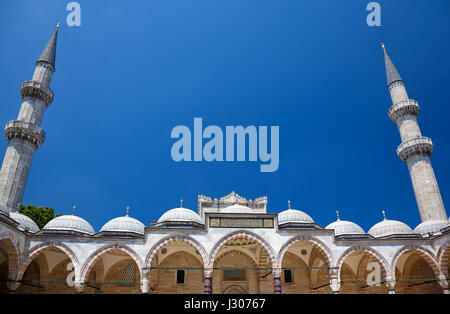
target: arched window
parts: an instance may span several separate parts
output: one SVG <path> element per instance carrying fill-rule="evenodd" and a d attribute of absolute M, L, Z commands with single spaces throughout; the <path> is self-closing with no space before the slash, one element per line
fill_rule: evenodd
<path fill-rule="evenodd" d="M 132 264 L 128 264 L 124 266 L 122 270 L 122 284 L 125 285 L 129 285 L 134 283 L 135 271 L 135 266 Z"/>

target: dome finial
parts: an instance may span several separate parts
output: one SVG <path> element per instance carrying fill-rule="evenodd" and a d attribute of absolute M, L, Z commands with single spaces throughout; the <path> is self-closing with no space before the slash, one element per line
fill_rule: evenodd
<path fill-rule="evenodd" d="M 181 199 L 180 202 L 180 208 L 183 208 L 183 199 Z"/>
<path fill-rule="evenodd" d="M 288 209 L 291 209 L 291 202 L 292 201 L 288 200 Z"/>
<path fill-rule="evenodd" d="M 72 215 L 75 215 L 76 205 L 73 205 L 73 208 Z"/>
<path fill-rule="evenodd" d="M 386 220 L 386 214 L 385 210 L 382 210 L 383 220 Z"/>
<path fill-rule="evenodd" d="M 129 212 L 130 206 L 126 206 L 126 216 L 129 216 Z"/>
<path fill-rule="evenodd" d="M 338 222 L 340 219 L 339 214 L 339 210 L 336 210 L 337 218 Z"/>

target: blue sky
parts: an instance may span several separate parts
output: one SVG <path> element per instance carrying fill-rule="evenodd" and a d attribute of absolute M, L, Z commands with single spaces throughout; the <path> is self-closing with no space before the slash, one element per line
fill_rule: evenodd
<path fill-rule="evenodd" d="M 381 1 L 381 27 L 368 28 L 366 21 L 368 0 L 278 0 L 215 0 L 81 1 L 81 27 L 67 27 L 66 0 L 42 0 L 38 1 L 2 1 L 0 5 L 0 35 L 3 43 L 0 52 L 0 125 L 16 118 L 21 104 L 19 89 L 22 82 L 31 78 L 35 63 L 52 33 L 57 20 L 62 23 L 59 34 L 55 73 L 52 84 L 56 99 L 45 113 L 42 126 L 47 135 L 46 143 L 35 153 L 23 203 L 53 207 L 60 213 L 70 214 L 73 203 L 77 205 L 77 214 L 90 222 L 97 232 L 111 218 L 124 215 L 126 205 L 131 206 L 130 214 L 147 225 L 184 199 L 184 206 L 196 210 L 198 193 L 218 198 L 234 190 L 248 199 L 268 195 L 268 212 L 277 213 L 287 208 L 287 200 L 291 200 L 293 207 L 306 212 L 322 227 L 335 220 L 335 211 L 339 208 L 341 218 L 359 223 L 366 230 L 382 219 L 381 210 L 386 210 L 388 218 L 402 221 L 414 228 L 420 220 L 407 168 L 394 152 L 400 141 L 399 133 L 387 114 L 391 103 L 387 90 L 381 41 L 385 42 L 390 55 L 405 82 L 410 98 L 416 99 L 421 107 L 419 122 L 423 135 L 432 138 L 435 146 L 432 161 L 444 203 L 450 201 L 450 129 L 449 118 L 450 48 L 449 0 Z M 204 125 L 280 126 L 280 164 L 277 173 L 260 173 L 259 162 L 189 162 L 175 163 L 171 158 L 171 129 L 178 125 L 193 127 L 193 117 L 202 117 Z M 3 156 L 8 143 L 3 138 L 0 147 Z"/>

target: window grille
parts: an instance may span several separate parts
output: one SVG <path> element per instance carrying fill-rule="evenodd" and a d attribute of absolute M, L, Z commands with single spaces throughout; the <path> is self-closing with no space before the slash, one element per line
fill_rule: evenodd
<path fill-rule="evenodd" d="M 131 264 L 128 264 L 124 266 L 122 270 L 122 284 L 127 285 L 132 284 L 134 283 L 135 271 L 135 266 Z"/>

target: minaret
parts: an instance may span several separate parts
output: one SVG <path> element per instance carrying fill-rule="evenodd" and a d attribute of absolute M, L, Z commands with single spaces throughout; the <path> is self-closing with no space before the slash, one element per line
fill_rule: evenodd
<path fill-rule="evenodd" d="M 32 80 L 25 81 L 21 86 L 20 90 L 20 94 L 22 98 L 22 103 L 19 114 L 16 120 L 8 122 L 5 128 L 5 135 L 8 141 L 8 145 L 0 172 L 0 203 L 5 204 L 7 212 L 14 211 L 22 200 L 34 152 L 42 145 L 45 139 L 45 133 L 40 127 L 44 111 L 49 106 L 53 100 L 54 94 L 50 88 L 50 84 L 55 68 L 56 47 L 59 24 L 57 24 L 56 29 L 53 34 L 39 59 L 36 63 Z"/>
<path fill-rule="evenodd" d="M 386 51 L 384 44 L 382 43 L 385 59 L 388 89 L 390 93 L 393 105 L 389 108 L 389 116 L 394 123 L 396 123 L 399 130 L 402 142 L 397 149 L 397 153 L 401 160 L 407 164 L 411 179 L 420 215 L 422 222 L 428 220 L 446 220 L 447 216 L 432 166 L 430 159 L 433 149 L 432 139 L 422 136 L 418 123 L 417 118 L 419 111 L 419 105 L 415 100 L 409 99 L 406 91 L 405 84 Z"/>

